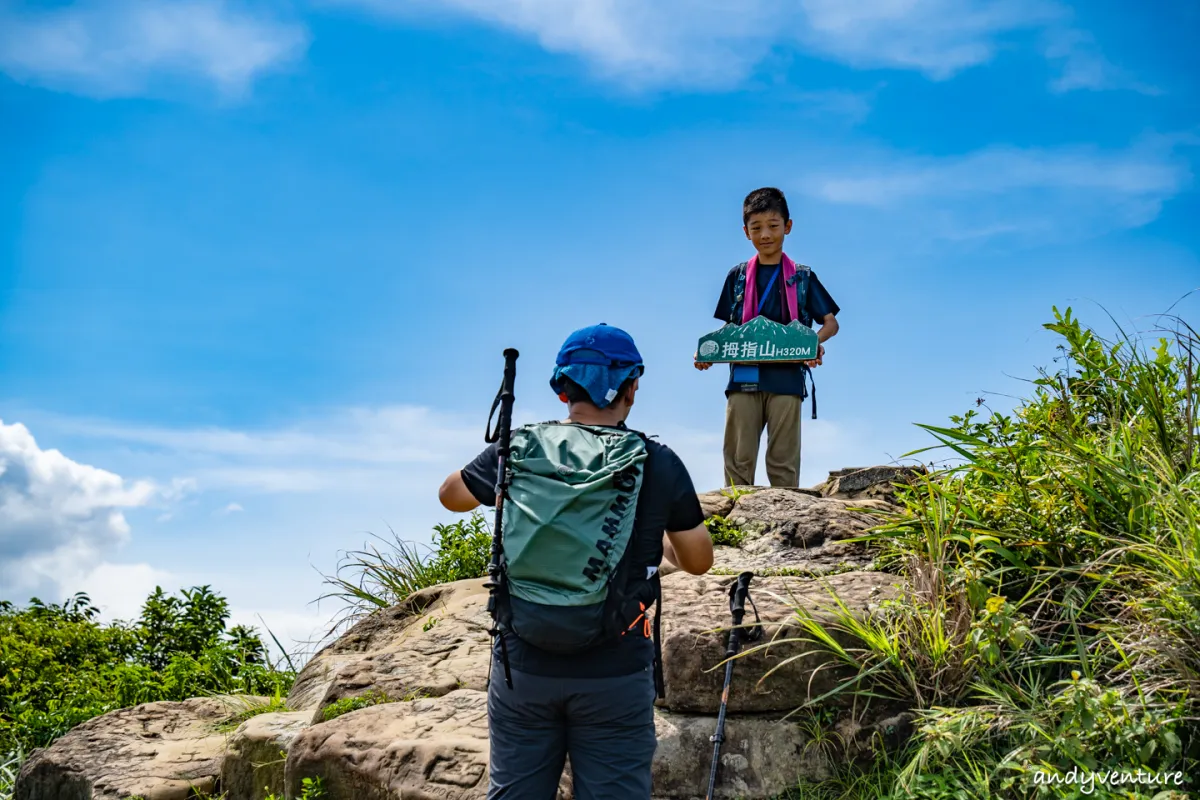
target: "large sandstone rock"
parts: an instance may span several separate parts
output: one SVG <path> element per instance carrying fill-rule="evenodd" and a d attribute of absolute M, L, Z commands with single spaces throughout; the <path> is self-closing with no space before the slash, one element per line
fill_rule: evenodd
<path fill-rule="evenodd" d="M 288 796 L 298 796 L 304 778 L 322 777 L 327 796 L 333 800 L 395 800 L 482 800 L 486 797 L 488 760 L 486 693 L 460 689 L 440 698 L 384 704 L 358 710 L 302 731 L 294 740 L 287 759 L 286 778 Z M 854 753 L 860 740 L 886 723 L 889 729 L 899 724 L 895 719 L 839 731 L 847 744 L 834 751 L 816 746 L 802 725 L 780 721 L 776 715 L 727 719 L 715 797 L 746 800 L 775 797 L 803 779 L 819 780 L 829 775 L 831 759 Z M 717 718 L 656 709 L 655 722 L 658 744 L 653 764 L 653 793 L 658 800 L 687 800 L 703 798 L 707 785 Z M 558 800 L 574 800 L 569 763 L 560 783 Z"/>
<path fill-rule="evenodd" d="M 795 625 L 793 608 L 802 607 L 818 618 L 828 620 L 834 603 L 829 592 L 835 593 L 850 611 L 865 616 L 878 601 L 895 596 L 894 577 L 884 573 L 855 571 L 817 578 L 775 577 L 755 578 L 749 589 L 762 621 L 766 648 L 740 656 L 735 663 L 728 709 L 732 713 L 789 712 L 833 689 L 850 675 L 819 646 L 803 639 L 806 635 Z M 719 707 L 725 668 L 716 668 L 724 660 L 726 631 L 731 624 L 727 590 L 736 577 L 677 573 L 664 578 L 663 653 L 667 708 L 676 711 L 715 713 Z M 847 634 L 835 631 L 835 637 L 844 647 L 860 644 Z M 746 622 L 752 623 L 755 615 L 748 604 Z M 763 678 L 773 667 L 776 671 L 768 678 Z M 838 705 L 835 698 L 826 705 Z"/>
<path fill-rule="evenodd" d="M 261 800 L 271 795 L 283 797 L 286 754 L 294 739 L 310 722 L 311 712 L 301 711 L 260 714 L 242 723 L 230 737 L 220 773 L 220 788 L 228 800 Z"/>
<path fill-rule="evenodd" d="M 464 689 L 436 698 L 382 704 L 354 711 L 303 730 L 291 745 L 286 766 L 286 783 L 289 797 L 299 796 L 304 777 L 322 777 L 329 798 L 363 800 L 392 800 L 399 798 L 418 800 L 483 800 L 487 793 L 488 737 L 486 692 Z"/>
<path fill-rule="evenodd" d="M 228 734 L 219 730 L 220 724 L 251 703 L 267 702 L 265 698 L 195 698 L 180 702 L 155 702 L 106 714 L 78 725 L 47 748 L 35 751 L 20 769 L 13 800 L 114 800 L 139 796 L 149 800 L 186 800 L 198 792 L 212 793 L 219 774 Z"/>
<path fill-rule="evenodd" d="M 461 688 L 483 690 L 486 685 L 491 621 L 486 611 L 487 592 L 482 579 L 455 582 L 421 591 L 402 604 L 373 613 L 311 659 L 298 676 L 287 701 L 290 708 L 310 710 L 313 724 L 323 721 L 325 708 L 341 699 L 358 696 L 372 689 L 396 700 L 417 695 L 436 698 Z"/>
<path fill-rule="evenodd" d="M 864 508 L 881 513 L 891 511 L 893 507 L 879 500 L 854 501 L 817 497 L 810 492 L 784 488 L 769 488 L 740 496 L 726 516 L 728 523 L 746 532 L 746 537 L 739 547 L 717 547 L 715 566 L 723 570 L 749 570 L 761 573 L 776 573 L 799 570 L 815 574 L 866 566 L 872 560 L 864 544 L 847 540 L 859 536 L 881 521 L 881 517 L 850 508 Z"/>

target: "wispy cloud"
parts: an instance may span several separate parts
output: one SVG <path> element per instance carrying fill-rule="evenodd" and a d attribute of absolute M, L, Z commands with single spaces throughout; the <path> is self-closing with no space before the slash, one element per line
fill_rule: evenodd
<path fill-rule="evenodd" d="M 1063 93 L 1075 90 L 1127 90 L 1149 95 L 1159 95 L 1163 92 L 1156 87 L 1140 82 L 1128 72 L 1109 61 L 1100 50 L 1094 38 L 1088 33 L 1073 29 L 1063 29 L 1048 34 L 1045 54 L 1048 60 L 1058 65 L 1062 73 L 1050 83 L 1051 91 Z"/>
<path fill-rule="evenodd" d="M 984 239 L 1003 236 L 1061 240 L 1142 226 L 1157 217 L 1163 204 L 1190 185 L 1192 174 L 1189 161 L 1176 153 L 1180 146 L 1192 143 L 1189 137 L 1150 136 L 1124 150 L 1103 150 L 1092 146 L 1049 149 L 990 148 L 960 156 L 938 158 L 898 157 L 894 154 L 858 154 L 854 168 L 810 174 L 803 183 L 816 198 L 835 204 L 856 205 L 876 210 L 914 230 L 946 240 Z"/>
<path fill-rule="evenodd" d="M 809 49 L 857 67 L 886 67 L 916 70 L 936 79 L 945 79 L 966 68 L 990 61 L 995 55 L 1004 35 L 1017 31 L 1038 28 L 1060 17 L 1063 11 L 1057 4 L 1040 0 L 874 0 L 853 3 L 842 0 L 800 0 L 807 24 L 801 38 Z"/>
<path fill-rule="evenodd" d="M 361 7 L 383 16 L 409 20 L 423 16 L 472 18 L 534 38 L 548 51 L 579 55 L 603 76 L 637 86 L 734 86 L 777 46 L 798 46 L 808 52 L 858 67 L 916 70 L 938 80 L 992 59 L 1006 34 L 1026 29 L 1036 29 L 1061 16 L 1061 8 L 1049 0 L 862 0 L 852 3 L 841 0 L 746 0 L 742 2 L 665 0 L 653 3 L 634 0 L 453 0 L 325 0 L 332 4 Z"/>
<path fill-rule="evenodd" d="M 0 69 L 18 81 L 104 98 L 136 96 L 160 85 L 164 77 L 194 79 L 213 85 L 223 97 L 238 97 L 263 73 L 299 56 L 307 46 L 308 34 L 301 25 L 253 13 L 225 0 L 82 0 L 70 6 L 20 10 L 0 2 Z"/>
<path fill-rule="evenodd" d="M 167 464 L 174 474 L 186 475 L 201 491 L 238 490 L 266 493 L 310 493 L 341 488 L 365 490 L 394 485 L 402 474 L 416 474 L 434 467 L 440 468 L 474 454 L 481 446 L 481 431 L 477 420 L 464 420 L 417 405 L 341 409 L 327 415 L 277 428 L 238 430 L 222 428 L 171 428 L 75 418 L 47 417 L 46 421 L 58 433 L 142 452 L 145 464 Z"/>

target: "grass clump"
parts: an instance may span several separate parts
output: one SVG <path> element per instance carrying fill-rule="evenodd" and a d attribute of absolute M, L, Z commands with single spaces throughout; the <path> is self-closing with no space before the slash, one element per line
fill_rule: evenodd
<path fill-rule="evenodd" d="M 754 571 L 754 576 L 760 578 L 775 577 L 822 578 L 854 571 L 873 571 L 877 568 L 872 564 L 863 565 L 852 563 L 841 563 L 827 568 L 789 567 L 766 568 Z M 746 570 L 723 567 L 713 567 L 707 574 L 719 576 L 734 576 L 739 575 Z"/>
<path fill-rule="evenodd" d="M 264 702 L 255 702 L 244 704 L 244 708 L 238 711 L 217 726 L 217 730 L 221 732 L 230 732 L 237 729 L 243 723 L 257 716 L 270 713 L 283 713 L 293 711 L 286 703 L 286 699 L 278 693 Z"/>
<path fill-rule="evenodd" d="M 345 610 L 328 635 L 333 634 L 374 611 L 401 603 L 418 591 L 437 585 L 485 576 L 490 559 L 492 535 L 483 513 L 475 511 L 467 518 L 435 526 L 432 547 L 424 547 L 402 539 L 391 530 L 392 539 L 382 549 L 371 544 L 362 550 L 349 552 L 343 556 L 333 576 L 325 576 L 325 582 L 334 588 L 319 599 L 335 598 L 345 603 Z"/>
<path fill-rule="evenodd" d="M 714 515 L 705 520 L 705 524 L 712 537 L 713 544 L 717 545 L 737 547 L 743 543 L 747 535 L 746 531 L 732 523 L 722 515 Z"/>
<path fill-rule="evenodd" d="M 383 691 L 371 689 L 363 694 L 338 700 L 326 707 L 323 712 L 323 721 L 329 721 L 350 712 L 377 705 L 398 702 L 410 702 L 414 700 L 426 698 L 427 694 L 419 690 L 409 692 L 398 698 L 393 698 Z"/>
<path fill-rule="evenodd" d="M 1177 317 L 1150 342 L 1122 331 L 1110 342 L 1057 308 L 1048 329 L 1060 337 L 1060 367 L 1033 380 L 1033 392 L 1009 414 L 969 410 L 946 426 L 922 425 L 956 460 L 899 491 L 902 509 L 869 535 L 884 568 L 903 577 L 904 596 L 863 620 L 842 606 L 821 621 L 797 608 L 795 637 L 818 643 L 854 674 L 835 693 L 852 692 L 856 703 L 917 710 L 916 735 L 883 768 L 844 766 L 843 795 L 808 786 L 796 797 L 1170 798 L 1196 787 L 1174 781 L 1200 778 L 1200 408 L 1199 340 L 1194 330 Z M 845 647 L 841 633 L 852 633 L 861 644 Z"/>

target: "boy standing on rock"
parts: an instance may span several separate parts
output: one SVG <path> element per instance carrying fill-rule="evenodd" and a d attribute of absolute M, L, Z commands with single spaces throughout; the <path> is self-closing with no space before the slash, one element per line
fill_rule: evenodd
<path fill-rule="evenodd" d="M 651 766 L 657 744 L 653 708 L 656 694 L 662 694 L 657 612 L 661 596 L 658 569 L 663 559 L 692 574 L 703 574 L 712 566 L 713 548 L 691 477 L 674 451 L 625 426 L 645 368 L 631 337 L 622 330 L 603 324 L 576 331 L 563 344 L 549 385 L 568 405 L 568 420 L 525 426 L 513 431 L 506 471 L 511 477 L 503 505 L 503 573 L 496 585 L 497 630 L 488 700 L 490 748 L 490 800 L 555 800 L 567 756 L 571 765 L 578 800 L 650 800 Z M 496 503 L 499 449 L 493 444 L 462 470 L 450 474 L 438 493 L 443 506 L 457 513 Z"/>
<path fill-rule="evenodd" d="M 783 325 L 798 319 L 807 326 L 819 321 L 818 340 L 823 343 L 838 333 L 838 306 L 809 267 L 793 262 L 783 251 L 783 240 L 793 227 L 784 193 L 775 188 L 760 188 L 746 196 L 743 208 L 744 233 L 758 251 L 753 258 L 729 270 L 713 316 L 724 323 L 743 324 L 760 315 Z M 823 363 L 824 347 L 820 344 L 816 361 L 776 364 L 733 364 L 726 391 L 727 401 L 724 452 L 725 478 L 729 486 L 754 485 L 760 440 L 765 426 L 767 433 L 766 470 L 771 487 L 797 487 L 799 483 L 801 441 L 800 410 L 805 397 L 808 369 Z M 696 361 L 696 369 L 705 370 L 713 365 Z"/>

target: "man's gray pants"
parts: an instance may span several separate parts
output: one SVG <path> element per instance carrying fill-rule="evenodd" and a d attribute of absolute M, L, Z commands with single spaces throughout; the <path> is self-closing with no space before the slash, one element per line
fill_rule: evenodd
<path fill-rule="evenodd" d="M 653 707 L 655 695 L 652 667 L 631 675 L 609 678 L 549 678 L 511 670 L 513 689 L 506 686 L 502 664 L 494 662 L 488 698 L 490 745 L 490 783 L 488 800 L 555 800 L 566 757 L 570 757 L 575 800 L 649 800 L 651 793 L 651 767 L 656 747 Z"/>

